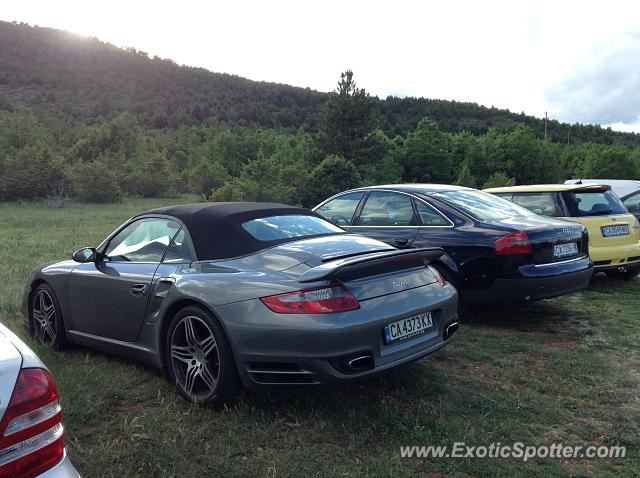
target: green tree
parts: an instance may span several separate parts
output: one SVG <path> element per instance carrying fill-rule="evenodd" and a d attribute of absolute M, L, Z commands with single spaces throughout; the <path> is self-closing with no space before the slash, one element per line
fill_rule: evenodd
<path fill-rule="evenodd" d="M 354 162 L 362 179 L 362 185 L 389 184 L 402 181 L 402 167 L 398 157 L 399 153 L 395 142 L 389 139 L 382 130 L 376 129 L 364 139 L 362 148 L 358 152 Z"/>
<path fill-rule="evenodd" d="M 469 165 L 469 160 L 470 152 L 477 142 L 477 138 L 467 131 L 448 135 L 448 139 L 450 155 L 451 165 L 453 171 L 459 171 L 465 163 Z"/>
<path fill-rule="evenodd" d="M 519 123 L 514 131 L 508 134 L 502 142 L 504 165 L 504 170 L 517 180 L 517 184 L 526 184 L 556 182 L 560 179 L 560 166 L 556 150 L 550 142 L 537 139 L 532 129 Z"/>
<path fill-rule="evenodd" d="M 478 184 L 484 183 L 490 176 L 496 172 L 505 170 L 507 166 L 504 157 L 504 153 L 502 145 L 504 139 L 504 135 L 499 133 L 497 129 L 493 128 L 486 133 L 480 136 L 474 138 L 474 140 L 468 142 L 465 154 L 465 158 L 472 174 L 475 177 Z"/>
<path fill-rule="evenodd" d="M 367 157 L 360 151 L 368 147 L 366 138 L 375 128 L 378 121 L 378 115 L 375 98 L 371 97 L 364 89 L 357 87 L 351 70 L 342 73 L 336 92 L 330 94 L 319 115 L 318 128 L 318 142 L 319 148 L 324 155 L 338 155 L 350 160 L 362 160 Z"/>
<path fill-rule="evenodd" d="M 211 191 L 220 187 L 228 180 L 229 176 L 225 168 L 219 162 L 210 162 L 205 159 L 201 159 L 191 167 L 188 173 L 188 180 L 192 191 L 204 196 L 208 195 Z"/>
<path fill-rule="evenodd" d="M 64 164 L 60 157 L 53 157 L 48 152 L 40 151 L 30 146 L 26 146 L 4 157 L 0 164 L 0 198 L 7 200 L 22 199 L 41 199 L 59 191 L 60 187 L 65 185 L 67 180 L 64 171 Z"/>
<path fill-rule="evenodd" d="M 242 191 L 236 186 L 232 184 L 227 182 L 221 187 L 211 192 L 207 199 L 208 201 L 217 202 L 226 202 L 241 201 L 244 199 L 244 195 Z"/>
<path fill-rule="evenodd" d="M 30 110 L 19 110 L 11 114 L 0 112 L 0 156 L 4 153 L 16 152 L 28 146 L 37 150 L 51 150 L 54 146 L 55 140 L 51 130 Z"/>
<path fill-rule="evenodd" d="M 439 129 L 436 123 L 425 118 L 419 122 L 415 131 L 408 134 L 404 144 L 403 158 L 404 174 L 405 180 L 412 182 L 424 182 L 447 183 L 453 180 L 451 165 L 451 156 L 449 151 L 448 138 Z"/>
<path fill-rule="evenodd" d="M 71 190 L 73 195 L 83 202 L 96 203 L 101 203 L 118 202 L 122 197 L 122 191 L 113 170 L 102 162 L 98 161 L 92 162 L 81 162 L 74 165 L 70 170 L 70 175 L 72 179 Z"/>
<path fill-rule="evenodd" d="M 305 189 L 305 206 L 312 207 L 322 200 L 339 192 L 358 186 L 361 180 L 358 170 L 352 162 L 340 156 L 333 155 L 329 155 L 318 164 L 312 171 Z"/>
<path fill-rule="evenodd" d="M 464 163 L 459 173 L 455 184 L 461 186 L 473 188 L 477 188 L 477 184 L 475 179 L 471 173 L 468 163 Z"/>
<path fill-rule="evenodd" d="M 591 144 L 585 147 L 586 155 L 585 160 L 576 167 L 576 176 L 584 178 L 628 179 L 635 178 L 638 172 L 637 157 L 628 149 L 619 144 L 609 146 L 603 145 Z"/>
<path fill-rule="evenodd" d="M 165 195 L 169 192 L 171 181 L 171 175 L 169 171 L 169 164 L 166 156 L 166 152 L 158 151 L 149 151 L 143 157 L 138 159 L 130 172 L 125 179 L 127 193 L 139 195 L 146 197 L 157 197 Z"/>
<path fill-rule="evenodd" d="M 586 145 L 569 145 L 562 148 L 559 159 L 560 167 L 560 179 L 567 179 L 576 178 L 578 174 L 578 171 L 582 163 L 586 162 L 587 150 Z"/>
<path fill-rule="evenodd" d="M 281 173 L 281 164 L 274 155 L 266 159 L 260 150 L 258 153 L 258 158 L 246 164 L 242 169 L 239 177 L 235 180 L 234 185 L 241 191 L 244 198 L 251 201 L 270 201 L 287 203 L 295 193 L 295 187 L 286 180 Z"/>
<path fill-rule="evenodd" d="M 498 187 L 514 186 L 516 184 L 516 180 L 514 178 L 510 178 L 505 174 L 501 172 L 496 172 L 487 179 L 482 186 L 482 190 L 483 189 Z"/>

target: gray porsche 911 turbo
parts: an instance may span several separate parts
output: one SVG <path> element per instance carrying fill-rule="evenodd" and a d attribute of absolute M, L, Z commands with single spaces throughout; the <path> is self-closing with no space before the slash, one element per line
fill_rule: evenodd
<path fill-rule="evenodd" d="M 443 252 L 437 248 L 400 250 L 376 240 L 350 234 L 309 210 L 277 204 L 255 203 L 204 203 L 155 209 L 130 218 L 96 247 L 79 249 L 70 260 L 40 266 L 31 273 L 24 295 L 23 312 L 32 333 L 40 342 L 60 348 L 73 343 L 140 360 L 164 370 L 186 399 L 216 406 L 231 398 L 243 384 L 246 388 L 327 384 L 362 378 L 423 357 L 450 342 L 457 328 L 457 291 L 427 264 Z"/>

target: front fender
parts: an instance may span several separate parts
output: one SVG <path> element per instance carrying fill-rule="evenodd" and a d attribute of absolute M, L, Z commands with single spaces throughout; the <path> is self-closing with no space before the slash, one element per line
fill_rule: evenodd
<path fill-rule="evenodd" d="M 23 291 L 21 305 L 21 312 L 24 318 L 25 323 L 28 327 L 29 315 L 29 300 L 35 285 L 41 282 L 46 282 L 53 290 L 62 309 L 62 313 L 65 318 L 65 324 L 68 328 L 71 325 L 68 319 L 70 320 L 68 290 L 68 279 L 71 272 L 79 264 L 73 261 L 55 261 L 42 264 L 32 270 L 27 280 Z"/>

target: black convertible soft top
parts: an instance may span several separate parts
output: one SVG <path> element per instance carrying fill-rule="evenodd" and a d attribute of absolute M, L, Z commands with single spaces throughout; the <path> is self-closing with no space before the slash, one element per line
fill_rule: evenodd
<path fill-rule="evenodd" d="M 276 203 L 238 202 L 220 202 L 216 203 L 202 203 L 178 205 L 150 210 L 137 216 L 156 215 L 172 216 L 183 222 L 187 226 L 199 260 L 210 260 L 236 257 L 246 255 L 282 243 L 298 240 L 300 238 L 291 238 L 269 241 L 261 241 L 255 238 L 242 227 L 243 223 L 253 219 L 282 215 L 305 215 L 323 218 L 316 213 L 307 209 Z"/>

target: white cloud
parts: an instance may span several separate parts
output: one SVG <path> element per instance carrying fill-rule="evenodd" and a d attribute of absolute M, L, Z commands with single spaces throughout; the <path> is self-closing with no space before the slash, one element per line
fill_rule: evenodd
<path fill-rule="evenodd" d="M 594 59 L 594 49 L 615 45 L 629 32 L 640 29 L 640 3 L 615 1 L 556 2 L 470 1 L 434 2 L 399 0 L 394 1 L 324 0 L 319 2 L 286 0 L 266 2 L 258 0 L 210 1 L 133 1 L 113 0 L 101 3 L 69 0 L 47 1 L 23 0 L 3 4 L 0 18 L 65 29 L 99 38 L 121 46 L 130 46 L 182 63 L 259 80 L 280 82 L 326 91 L 334 89 L 340 72 L 347 68 L 354 70 L 358 84 L 379 97 L 398 94 L 476 102 L 541 116 L 548 110 L 558 117 L 569 117 L 568 105 L 546 95 L 547 89 Z M 594 120 L 587 116 L 575 118 L 582 122 Z"/>
<path fill-rule="evenodd" d="M 600 47 L 593 54 L 588 63 L 579 65 L 565 78 L 550 86 L 547 91 L 549 100 L 558 109 L 560 118 L 572 122 L 576 121 L 605 124 L 611 124 L 614 129 L 632 129 L 640 120 L 640 67 L 640 33 L 633 33 L 614 43 Z"/>

